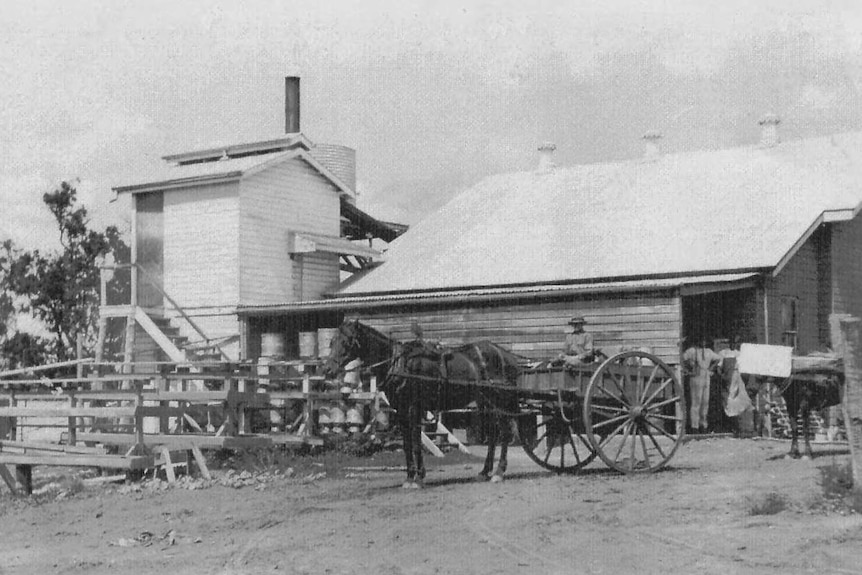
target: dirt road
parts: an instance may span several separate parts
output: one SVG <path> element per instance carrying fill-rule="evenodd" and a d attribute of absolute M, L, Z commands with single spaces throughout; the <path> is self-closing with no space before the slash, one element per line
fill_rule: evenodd
<path fill-rule="evenodd" d="M 473 482 L 480 460 L 461 457 L 445 465 L 431 457 L 427 488 L 418 492 L 401 490 L 402 474 L 380 468 L 396 462 L 396 454 L 363 461 L 371 470 L 355 470 L 356 459 L 297 460 L 293 476 L 257 475 L 244 482 L 233 474 L 233 487 L 218 484 L 192 490 L 161 485 L 94 487 L 58 497 L 56 488 L 34 502 L 13 501 L 5 491 L 0 497 L 0 570 L 1 574 L 36 573 L 200 573 L 223 574 L 294 573 L 320 574 L 541 573 L 578 574 L 643 573 L 729 574 L 862 573 L 862 518 L 838 498 L 845 486 L 847 449 L 819 447 L 815 460 L 785 461 L 786 443 L 723 438 L 686 442 L 675 456 L 672 469 L 647 476 L 621 476 L 596 463 L 579 477 L 557 476 L 539 469 L 515 448 L 507 480 L 500 484 Z"/>

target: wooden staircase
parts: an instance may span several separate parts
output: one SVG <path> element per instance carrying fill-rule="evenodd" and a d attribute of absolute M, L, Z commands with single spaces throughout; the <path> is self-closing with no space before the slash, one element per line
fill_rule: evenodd
<path fill-rule="evenodd" d="M 126 331 L 124 355 L 126 363 L 132 363 L 134 359 L 136 326 L 140 326 L 168 358 L 172 362 L 179 364 L 194 362 L 218 362 L 230 360 L 219 345 L 222 341 L 208 337 L 195 322 L 164 290 L 161 285 L 142 268 L 133 263 L 102 267 L 99 337 L 96 350 L 96 362 L 102 361 L 108 319 L 113 317 L 126 319 Z M 118 305 L 108 305 L 107 285 L 115 271 L 120 269 L 130 269 L 131 293 L 126 303 Z M 164 307 L 146 309 L 137 305 L 138 281 L 144 280 L 161 295 Z M 182 334 L 175 321 L 183 321 L 200 338 L 192 343 L 187 336 Z M 169 318 L 165 312 L 169 307 L 173 312 Z"/>
<path fill-rule="evenodd" d="M 423 445 L 431 454 L 437 457 L 443 457 L 445 451 L 455 448 L 464 453 L 470 454 L 469 449 L 448 429 L 441 422 L 440 414 L 431 414 L 429 411 L 429 416 L 423 423 L 424 428 L 421 433 L 421 437 Z"/>

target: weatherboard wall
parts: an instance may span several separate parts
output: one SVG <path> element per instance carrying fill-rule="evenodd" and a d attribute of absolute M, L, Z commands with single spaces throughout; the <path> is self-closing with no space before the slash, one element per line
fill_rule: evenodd
<path fill-rule="evenodd" d="M 828 228 L 820 228 L 801 246 L 783 269 L 770 281 L 766 283 L 769 333 L 769 343 L 775 345 L 793 345 L 792 331 L 796 332 L 796 353 L 804 354 L 820 350 L 828 343 L 828 326 L 829 288 L 830 234 Z M 791 317 L 791 308 L 795 308 L 795 322 Z"/>
<path fill-rule="evenodd" d="M 309 299 L 319 299 L 325 291 L 329 290 L 339 281 L 339 264 L 337 256 L 317 253 L 291 255 L 288 250 L 288 236 L 290 232 L 308 232 L 338 237 L 340 233 L 340 200 L 336 189 L 329 181 L 302 159 L 293 158 L 244 178 L 240 185 L 239 266 L 239 302 L 244 305 L 274 304 Z"/>
<path fill-rule="evenodd" d="M 239 188 L 237 182 L 170 190 L 164 193 L 164 289 L 200 327 L 208 337 L 215 338 L 238 333 L 238 322 L 233 312 L 239 300 Z M 184 322 L 174 322 L 191 340 L 200 339 Z"/>
<path fill-rule="evenodd" d="M 645 348 L 670 363 L 679 363 L 678 343 L 681 321 L 680 299 L 674 291 L 644 293 L 589 295 L 565 298 L 446 306 L 417 305 L 357 312 L 349 315 L 366 323 L 397 340 L 412 339 L 411 325 L 414 320 L 420 325 L 426 338 L 450 344 L 457 344 L 480 339 L 489 339 L 523 356 L 538 359 L 550 358 L 561 352 L 569 319 L 574 316 L 584 316 L 587 322 L 586 330 L 593 334 L 595 345 L 611 351 L 627 348 Z"/>
<path fill-rule="evenodd" d="M 833 224 L 832 231 L 831 251 L 833 264 L 831 272 L 832 288 L 832 309 L 834 313 L 848 314 L 862 318 L 862 213 L 850 221 Z"/>

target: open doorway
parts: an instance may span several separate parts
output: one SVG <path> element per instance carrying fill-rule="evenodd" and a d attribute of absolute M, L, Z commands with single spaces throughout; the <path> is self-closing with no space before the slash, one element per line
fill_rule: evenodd
<path fill-rule="evenodd" d="M 682 296 L 682 332 L 685 342 L 684 349 L 692 345 L 704 343 L 715 351 L 720 353 L 723 349 L 735 348 L 742 342 L 756 342 L 757 301 L 756 290 L 751 287 L 686 295 Z M 711 379 L 708 415 L 708 426 L 711 431 L 722 433 L 735 431 L 736 422 L 724 413 L 724 403 L 727 387 L 721 377 L 716 375 Z M 687 405 L 691 405 L 689 384 L 686 380 L 686 393 Z"/>

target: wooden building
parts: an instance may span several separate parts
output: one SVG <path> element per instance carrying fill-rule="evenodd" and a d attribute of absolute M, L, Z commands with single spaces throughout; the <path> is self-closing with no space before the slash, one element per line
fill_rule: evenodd
<path fill-rule="evenodd" d="M 427 337 L 455 343 L 486 337 L 528 357 L 547 358 L 559 352 L 568 319 L 583 315 L 598 347 L 646 347 L 670 363 L 678 363 L 682 339 L 703 337 L 794 346 L 799 354 L 829 347 L 829 313 L 862 314 L 862 135 L 858 132 L 779 143 L 777 118 L 771 115 L 762 121 L 763 139 L 758 145 L 722 150 L 662 155 L 656 134 L 648 134 L 645 157 L 622 162 L 555 168 L 552 145 L 542 145 L 537 170 L 489 177 L 467 190 L 391 244 L 384 264 L 357 275 L 323 297 L 278 303 L 241 305 L 237 310 L 247 333 L 246 352 L 253 356 L 260 334 L 325 317 L 328 323 L 357 317 L 398 339 L 409 339 L 411 321 L 419 321 Z"/>
<path fill-rule="evenodd" d="M 182 361 L 215 349 L 232 360 L 240 357 L 241 326 L 236 311 L 238 306 L 257 306 L 319 299 L 337 287 L 344 274 L 358 271 L 379 259 L 381 253 L 370 245 L 374 238 L 390 242 L 406 227 L 379 221 L 355 207 L 355 151 L 344 146 L 311 143 L 299 130 L 299 78 L 286 78 L 286 134 L 275 139 L 165 156 L 166 167 L 142 181 L 113 188 L 118 193 L 132 195 L 132 301 L 103 306 L 102 317 L 128 317 L 135 330 L 128 333 L 135 360 L 166 359 Z M 316 317 L 284 333 L 322 327 Z M 287 341 L 288 351 L 296 349 L 295 337 Z"/>

